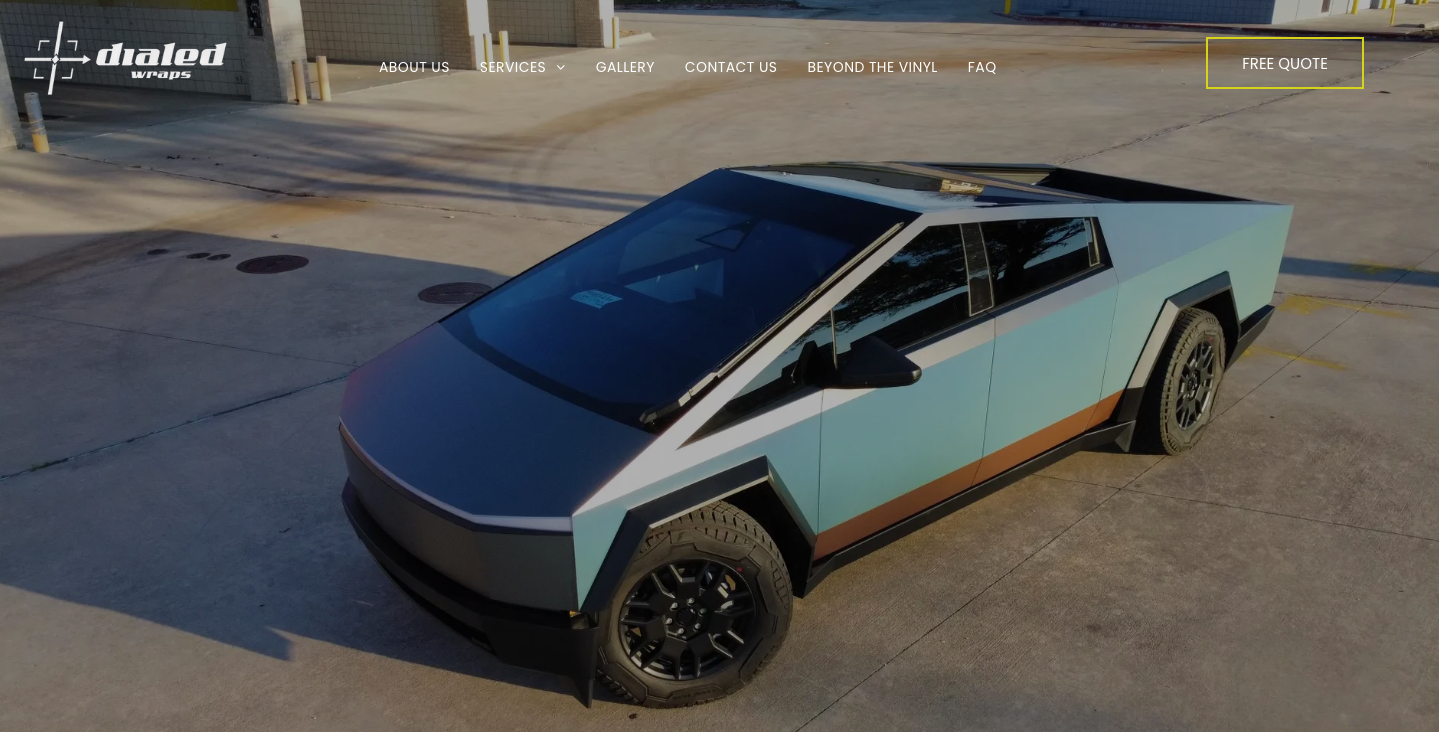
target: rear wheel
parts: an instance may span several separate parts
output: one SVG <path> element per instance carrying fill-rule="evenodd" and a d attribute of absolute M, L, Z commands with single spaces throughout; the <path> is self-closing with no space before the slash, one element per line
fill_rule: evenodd
<path fill-rule="evenodd" d="M 707 702 L 732 694 L 749 682 L 779 649 L 788 626 L 791 604 L 788 573 L 777 548 L 765 530 L 743 511 L 722 502 L 695 511 L 650 530 L 617 595 L 601 618 L 603 632 L 599 654 L 599 678 L 624 699 L 652 707 L 679 707 Z"/>
<path fill-rule="evenodd" d="M 1164 351 L 1155 366 L 1141 404 L 1136 436 L 1139 447 L 1148 452 L 1176 455 L 1191 449 L 1198 441 L 1211 418 L 1225 363 L 1225 344 L 1223 330 L 1217 318 L 1206 310 L 1186 309 L 1177 317 Z"/>

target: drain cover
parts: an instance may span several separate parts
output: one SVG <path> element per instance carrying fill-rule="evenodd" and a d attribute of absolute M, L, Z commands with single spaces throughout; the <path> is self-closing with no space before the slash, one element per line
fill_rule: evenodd
<path fill-rule="evenodd" d="M 451 305 L 466 304 L 492 290 L 491 286 L 479 283 L 469 282 L 454 282 L 427 287 L 418 294 L 419 299 L 427 303 Z"/>
<path fill-rule="evenodd" d="M 236 268 L 240 272 L 252 274 L 271 274 L 292 271 L 306 266 L 310 261 L 305 257 L 293 255 L 273 255 L 250 259 L 240 263 Z"/>

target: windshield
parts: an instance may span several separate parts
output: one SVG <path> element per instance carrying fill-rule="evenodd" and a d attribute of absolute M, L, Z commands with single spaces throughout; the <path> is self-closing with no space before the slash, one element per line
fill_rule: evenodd
<path fill-rule="evenodd" d="M 446 320 L 444 326 L 478 353 L 517 376 L 566 399 L 626 423 L 637 424 L 646 410 L 674 401 L 789 310 L 858 251 L 897 224 L 910 223 L 918 214 L 729 171 L 716 171 L 656 201 L 529 270 Z"/>

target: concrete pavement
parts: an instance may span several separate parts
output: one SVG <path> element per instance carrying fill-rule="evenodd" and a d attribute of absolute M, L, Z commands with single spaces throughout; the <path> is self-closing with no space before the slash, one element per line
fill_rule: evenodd
<path fill-rule="evenodd" d="M 1438 726 L 1439 526 L 1433 362 L 1439 353 L 1439 256 L 1432 199 L 1439 147 L 1428 128 L 1439 113 L 1439 52 L 1418 44 L 1370 44 L 1367 91 L 1205 92 L 1201 36 L 1181 33 L 931 22 L 662 14 L 625 18 L 657 36 L 651 44 L 565 54 L 576 73 L 537 79 L 461 74 L 351 92 L 332 105 L 258 108 L 61 143 L 51 158 L 16 153 L 0 164 L 0 416 L 0 730 L 716 729 L 942 729 L 1427 730 Z M 718 165 L 818 158 L 1048 161 L 1296 205 L 1273 326 L 1225 378 L 1220 416 L 1197 451 L 1180 458 L 1082 453 L 838 572 L 797 606 L 788 645 L 755 685 L 723 703 L 661 714 L 604 700 L 586 711 L 551 678 L 502 667 L 425 615 L 387 581 L 350 532 L 337 502 L 343 471 L 334 424 L 347 370 L 448 312 L 414 297 L 425 285 L 462 280 L 495 283 L 682 182 Z M 935 59 L 939 75 L 807 77 L 803 59 Z M 781 60 L 782 72 L 766 79 L 685 76 L 676 62 L 737 57 Z M 242 275 L 233 264 L 266 253 L 307 256 L 307 268 L 276 275 Z M 641 78 L 594 74 L 594 61 L 653 59 L 661 73 Z M 967 74 L 966 61 L 996 60 L 1000 76 Z"/>

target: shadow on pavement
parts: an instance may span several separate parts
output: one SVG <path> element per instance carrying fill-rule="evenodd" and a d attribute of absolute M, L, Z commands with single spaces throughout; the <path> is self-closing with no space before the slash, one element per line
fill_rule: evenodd
<path fill-rule="evenodd" d="M 560 680 L 503 665 L 426 614 L 390 582 L 351 531 L 339 499 L 345 475 L 336 425 L 348 360 L 338 354 L 324 373 L 294 371 L 297 384 L 262 383 L 262 375 L 300 368 L 275 357 L 296 334 L 319 346 L 367 341 L 366 354 L 383 350 L 459 307 L 419 302 L 420 286 L 463 280 L 497 285 L 505 276 L 488 270 L 386 256 L 177 230 L 117 233 L 85 252 L 70 252 L 33 264 L 31 298 L 9 289 L 3 311 L 34 310 L 72 302 L 83 310 L 40 319 L 28 341 L 0 347 L 0 392 L 7 393 L 0 439 L 4 451 L 37 452 L 44 446 L 24 435 L 39 430 L 49 443 L 101 430 L 124 436 L 76 454 L 0 479 L 0 584 L 70 603 L 112 611 L 276 659 L 293 660 L 296 640 L 305 639 L 458 673 L 571 694 Z M 236 270 L 248 258 L 282 253 L 307 255 L 312 264 L 291 272 L 257 275 Z M 103 318 L 87 305 L 133 311 L 137 330 L 86 324 Z M 174 352 L 148 349 L 177 339 L 201 353 L 182 364 L 164 363 Z M 249 352 L 225 341 L 265 345 L 269 333 L 270 359 L 247 367 Z M 45 336 L 47 324 L 101 334 L 100 339 Z M 186 321 L 213 340 L 163 333 L 183 330 L 156 313 Z"/>
<path fill-rule="evenodd" d="M 412 196 L 483 204 L 496 202 L 563 211 L 626 213 L 654 199 L 655 195 L 585 187 L 516 182 L 513 168 L 524 163 L 538 142 L 580 133 L 592 127 L 606 109 L 590 110 L 536 125 L 523 134 L 495 135 L 467 123 L 457 132 L 401 127 L 401 116 L 406 119 L 473 117 L 469 109 L 444 103 L 398 99 L 369 102 L 365 114 L 377 119 L 373 122 L 320 114 L 288 114 L 289 110 L 266 104 L 241 118 L 197 119 L 161 129 L 97 140 L 79 140 L 55 147 L 57 154 L 105 162 L 128 169 L 148 170 L 304 197 L 314 195 L 365 201 L 381 197 Z M 51 186 L 39 181 L 27 182 L 27 192 L 48 197 L 69 195 L 68 182 L 61 179 Z M 348 113 L 336 105 L 337 115 Z"/>
<path fill-rule="evenodd" d="M 1406 285 L 1413 285 L 1429 287 L 1439 287 L 1439 272 L 1388 266 L 1384 265 L 1338 262 L 1286 256 L 1281 262 L 1280 273 L 1292 275 L 1378 282 L 1401 282 Z"/>
<path fill-rule="evenodd" d="M 53 144 L 167 123 L 264 106 L 240 96 L 146 88 L 108 86 L 61 82 L 53 94 L 46 95 L 47 81 L 15 78 L 12 82 L 21 122 L 27 120 L 23 95 L 29 92 L 39 92 L 48 134 Z"/>

